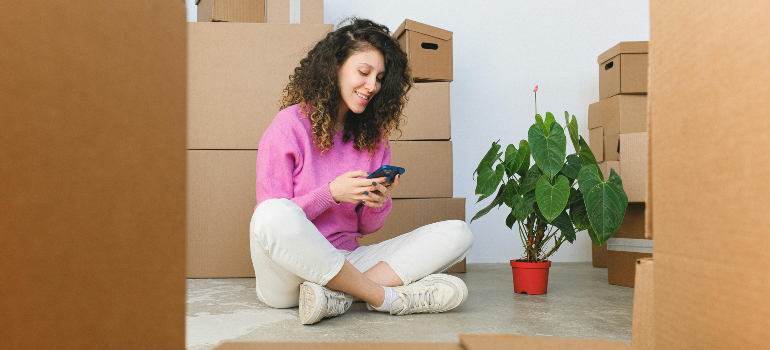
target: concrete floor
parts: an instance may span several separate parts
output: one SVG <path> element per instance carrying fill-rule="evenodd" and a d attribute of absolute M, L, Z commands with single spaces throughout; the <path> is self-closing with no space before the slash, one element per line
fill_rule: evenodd
<path fill-rule="evenodd" d="M 550 272 L 548 294 L 539 296 L 521 295 L 513 293 L 511 268 L 508 264 L 468 264 L 467 273 L 455 274 L 466 282 L 469 290 L 469 298 L 465 304 L 447 313 L 397 316 L 368 311 L 364 303 L 355 303 L 346 314 L 308 326 L 300 325 L 296 309 L 271 309 L 257 300 L 254 289 L 254 279 L 192 279 L 187 281 L 187 308 L 186 345 L 188 350 L 206 350 L 215 348 L 222 341 L 290 341 L 305 342 L 358 341 L 381 342 L 457 342 L 459 334 L 517 334 L 614 340 L 630 343 L 634 289 L 607 284 L 607 269 L 591 267 L 591 263 L 553 263 Z"/>

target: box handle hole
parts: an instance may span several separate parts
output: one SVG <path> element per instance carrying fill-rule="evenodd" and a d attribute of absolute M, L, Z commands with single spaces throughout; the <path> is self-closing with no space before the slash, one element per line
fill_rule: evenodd
<path fill-rule="evenodd" d="M 422 43 L 421 46 L 424 49 L 436 50 L 438 49 L 438 45 L 433 43 Z"/>
<path fill-rule="evenodd" d="M 605 66 L 605 70 L 607 70 L 611 69 L 614 65 L 614 61 L 612 61 L 608 63 Z"/>

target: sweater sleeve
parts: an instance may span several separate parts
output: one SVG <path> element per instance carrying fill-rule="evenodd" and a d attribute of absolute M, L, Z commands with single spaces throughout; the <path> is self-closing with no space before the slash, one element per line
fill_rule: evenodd
<path fill-rule="evenodd" d="M 392 207 L 392 198 L 388 198 L 382 206 L 378 208 L 374 208 L 365 206 L 358 212 L 359 230 L 360 233 L 365 235 L 377 231 L 383 226 L 388 214 Z M 384 150 L 381 165 L 390 165 L 391 157 L 391 151 L 388 139 L 383 142 Z"/>
<path fill-rule="evenodd" d="M 305 213 L 308 219 L 312 220 L 332 206 L 337 205 L 333 200 L 327 183 L 324 183 L 314 190 L 301 196 L 294 197 L 294 173 L 296 168 L 302 164 L 303 156 L 297 144 L 280 129 L 271 127 L 265 132 L 260 141 L 257 157 L 257 178 L 256 185 L 257 205 L 268 199 L 275 198 L 286 198 L 298 205 Z"/>

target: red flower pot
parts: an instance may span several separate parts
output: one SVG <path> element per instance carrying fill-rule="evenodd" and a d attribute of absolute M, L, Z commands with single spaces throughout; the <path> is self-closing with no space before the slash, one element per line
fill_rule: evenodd
<path fill-rule="evenodd" d="M 531 295 L 534 294 L 546 294 L 547 290 L 549 269 L 551 265 L 550 261 L 540 263 L 520 262 L 522 261 L 511 260 L 510 263 L 512 269 L 514 289 L 515 293 L 520 294 L 522 293 Z"/>

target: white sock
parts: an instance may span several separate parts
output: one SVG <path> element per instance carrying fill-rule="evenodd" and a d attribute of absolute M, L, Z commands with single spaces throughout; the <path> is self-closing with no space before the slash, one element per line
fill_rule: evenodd
<path fill-rule="evenodd" d="M 383 286 L 383 287 L 385 291 L 385 299 L 381 307 L 376 307 L 373 306 L 375 310 L 382 312 L 390 312 L 390 306 L 392 302 L 395 298 L 396 297 L 396 293 L 391 287 L 387 287 Z"/>

